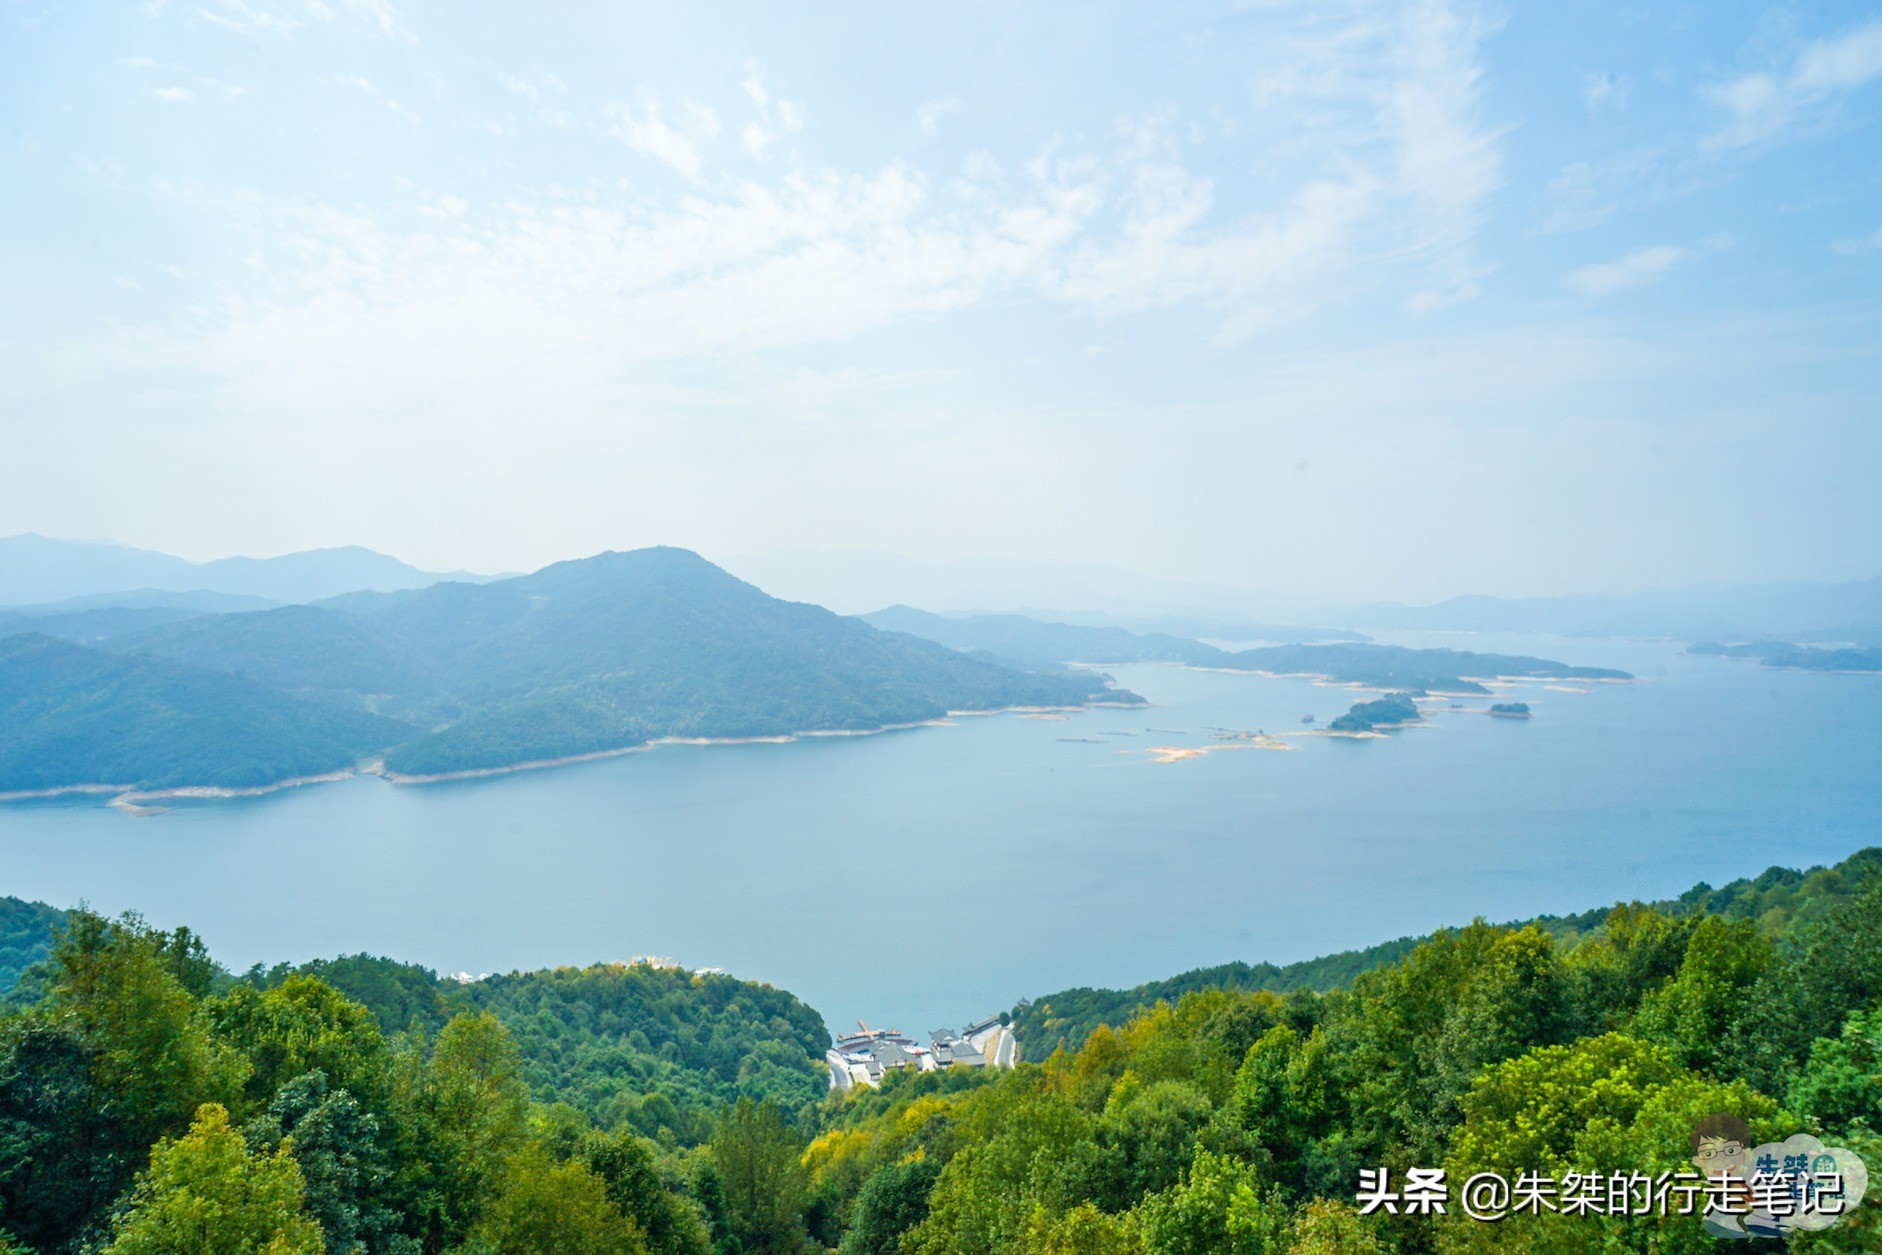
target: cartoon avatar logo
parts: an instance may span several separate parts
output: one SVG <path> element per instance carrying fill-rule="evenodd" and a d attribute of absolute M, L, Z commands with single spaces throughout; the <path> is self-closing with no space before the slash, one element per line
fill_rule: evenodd
<path fill-rule="evenodd" d="M 1743 1184 L 1743 1192 L 1738 1197 L 1742 1207 L 1720 1207 L 1716 1196 L 1709 1196 L 1703 1223 L 1704 1229 L 1716 1237 L 1748 1240 L 1754 1236 L 1741 1221 L 1749 1216 L 1752 1199 L 1749 1184 L 1751 1134 L 1748 1124 L 1740 1117 L 1727 1113 L 1716 1113 L 1704 1117 L 1695 1124 L 1691 1134 L 1692 1162 L 1702 1175 L 1711 1180 L 1725 1179 Z"/>
<path fill-rule="evenodd" d="M 1797 1231 L 1824 1229 L 1836 1224 L 1861 1201 L 1867 1185 L 1867 1168 L 1862 1158 L 1844 1147 L 1826 1147 L 1815 1136 L 1799 1133 L 1781 1142 L 1752 1146 L 1749 1125 L 1737 1115 L 1718 1113 L 1699 1119 L 1691 1133 L 1692 1163 L 1715 1187 L 1709 1190 L 1703 1228 L 1714 1236 L 1731 1240 L 1780 1238 Z"/>

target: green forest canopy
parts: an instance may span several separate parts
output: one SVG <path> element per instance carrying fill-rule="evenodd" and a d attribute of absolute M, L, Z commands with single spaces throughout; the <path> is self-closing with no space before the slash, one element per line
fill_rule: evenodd
<path fill-rule="evenodd" d="M 1710 1251 L 1696 1217 L 1521 1216 L 1489 1228 L 1459 1215 L 1360 1217 L 1351 1205 L 1358 1168 L 1447 1167 L 1454 1181 L 1473 1171 L 1678 1171 L 1698 1116 L 1732 1111 L 1762 1140 L 1806 1129 L 1877 1158 L 1882 1089 L 1882 851 L 1866 850 L 1839 865 L 1696 888 L 1675 900 L 1500 927 L 1479 922 L 1416 942 L 1263 973 L 1292 990 L 1209 987 L 1210 973 L 1193 973 L 1066 1047 L 1008 1073 L 895 1074 L 879 1089 L 801 1100 L 799 1060 L 827 1040 L 815 1015 L 778 990 L 653 968 L 566 969 L 457 986 L 385 960 L 355 958 L 231 977 L 186 933 L 74 912 L 49 960 L 21 985 L 35 996 L 0 1019 L 0 1221 L 0 1250 L 204 1251 L 499 1252 L 1173 1252 Z M 637 1132 L 648 1101 L 695 1084 L 699 1123 Z M 1792 1249 L 1873 1250 L 1875 1207 Z M 635 1072 L 636 1033 L 673 1073 Z"/>

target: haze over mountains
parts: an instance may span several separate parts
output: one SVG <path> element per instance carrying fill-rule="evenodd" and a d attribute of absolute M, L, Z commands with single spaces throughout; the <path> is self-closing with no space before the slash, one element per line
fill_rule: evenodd
<path fill-rule="evenodd" d="M 123 605 L 123 595 L 130 592 L 218 593 L 283 602 L 306 602 L 362 589 L 389 590 L 424 587 L 448 579 L 479 582 L 490 577 L 461 572 L 425 572 L 389 556 L 356 546 L 312 550 L 269 558 L 231 557 L 200 563 L 167 554 L 106 542 L 53 539 L 31 533 L 0 538 L 0 606 L 33 605 L 108 594 Z"/>
<path fill-rule="evenodd" d="M 1618 595 L 1592 595 L 1507 599 L 1483 596 L 1457 597 L 1425 607 L 1379 602 L 1339 610 L 1338 621 L 1378 628 L 1653 636 L 1677 639 L 1782 637 L 1826 630 L 1882 626 L 1882 577 L 1839 583 L 1793 583 L 1732 586 L 1706 586 Z"/>
<path fill-rule="evenodd" d="M 1358 640 L 1348 626 L 1818 641 L 1869 640 L 1882 619 L 1882 581 L 1689 590 L 1631 596 L 1521 599 L 1460 598 L 1425 608 L 1378 604 L 1332 612 L 1343 627 L 1240 627 L 1239 634 L 1282 643 L 1258 649 L 1222 649 L 1182 632 L 1134 631 L 1116 622 L 1054 622 L 1021 615 L 941 615 L 899 604 L 858 618 L 771 596 L 684 549 L 654 548 L 554 564 L 525 577 L 447 581 L 370 550 L 344 549 L 202 563 L 120 546 L 22 536 L 0 541 L 0 631 L 0 792 L 92 785 L 251 787 L 345 768 L 382 753 L 387 770 L 412 777 L 487 770 L 627 749 L 663 738 L 731 739 L 870 730 L 936 718 L 948 711 L 1139 700 L 1107 689 L 1105 676 L 1063 665 L 1158 661 L 1235 670 L 1315 674 L 1376 688 L 1482 693 L 1486 677 L 1623 678 L 1625 674 L 1520 655 L 1404 648 Z M 1812 650 L 1806 660 L 1836 670 L 1838 655 Z"/>
<path fill-rule="evenodd" d="M 1334 602 L 1245 587 L 1160 580 L 1091 564 L 1005 560 L 928 563 L 879 552 L 792 550 L 734 559 L 731 568 L 782 595 L 806 598 L 850 613 L 869 613 L 899 605 L 967 615 L 1015 612 L 1038 618 L 1185 635 L 1224 636 L 1236 624 L 1262 623 L 1261 639 L 1307 640 L 1334 629 L 1382 629 L 1654 636 L 1685 640 L 1801 637 L 1807 633 L 1855 627 L 1882 628 L 1882 577 L 1843 582 L 1687 586 L 1628 593 L 1522 597 L 1462 595 L 1423 606 L 1393 601 Z"/>
<path fill-rule="evenodd" d="M 807 605 L 773 599 L 687 550 L 650 549 L 555 564 L 531 575 L 479 585 L 446 581 L 418 591 L 350 595 L 328 606 L 294 605 L 101 632 L 81 646 L 16 623 L 0 657 L 0 792 L 95 785 L 246 787 L 350 767 L 364 754 L 385 751 L 389 770 L 416 775 L 482 770 L 631 748 L 662 737 L 741 738 L 862 731 L 938 718 L 948 711 L 1140 700 L 1089 672 L 1003 666 Z"/>

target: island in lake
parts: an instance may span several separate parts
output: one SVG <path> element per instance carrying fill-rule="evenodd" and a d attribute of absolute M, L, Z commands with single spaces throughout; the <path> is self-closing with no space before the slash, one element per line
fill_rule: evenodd
<path fill-rule="evenodd" d="M 1490 707 L 1488 713 L 1495 717 L 1514 718 L 1530 718 L 1532 713 L 1528 703 L 1524 702 L 1496 703 Z"/>
<path fill-rule="evenodd" d="M 1331 721 L 1327 726 L 1327 731 L 1339 733 L 1370 733 L 1381 727 L 1395 727 L 1421 721 L 1422 716 L 1411 695 L 1402 691 L 1377 699 L 1356 703 L 1344 714 Z"/>
<path fill-rule="evenodd" d="M 1484 681 L 1503 677 L 1542 680 L 1628 681 L 1635 678 L 1627 672 L 1606 668 L 1574 666 L 1543 658 L 1439 649 L 1417 649 L 1399 646 L 1344 642 L 1260 648 L 1225 654 L 1214 666 L 1274 674 L 1315 675 L 1340 683 L 1404 691 L 1419 695 L 1430 693 L 1491 695 Z"/>
<path fill-rule="evenodd" d="M 1711 641 L 1694 643 L 1687 650 L 1688 654 L 1756 660 L 1766 667 L 1837 673 L 1882 673 L 1882 648 L 1860 644 L 1824 645 L 1801 644 L 1772 639 L 1761 640 L 1729 645 Z"/>

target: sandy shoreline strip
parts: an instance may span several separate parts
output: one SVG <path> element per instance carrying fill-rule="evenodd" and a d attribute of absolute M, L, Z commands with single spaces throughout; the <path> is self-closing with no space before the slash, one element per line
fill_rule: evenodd
<path fill-rule="evenodd" d="M 1093 702 L 1080 706 L 1017 706 L 983 710 L 953 710 L 938 718 L 856 729 L 810 729 L 782 735 L 734 738 L 662 737 L 632 746 L 485 768 L 422 775 L 399 773 L 386 768 L 381 760 L 370 760 L 354 767 L 311 776 L 297 777 L 253 787 L 191 786 L 146 790 L 123 784 L 79 784 L 36 790 L 0 792 L 0 803 L 49 799 L 71 795 L 112 795 L 107 806 L 133 816 L 154 816 L 168 811 L 161 802 L 183 800 L 219 800 L 257 797 L 307 785 L 336 782 L 372 774 L 398 785 L 419 785 L 498 776 L 601 760 L 649 751 L 663 745 L 717 746 L 723 745 L 784 744 L 811 738 L 870 736 L 922 727 L 950 726 L 956 717 L 1017 713 L 1023 716 L 1057 715 L 1095 707 L 1138 708 L 1146 703 Z"/>

